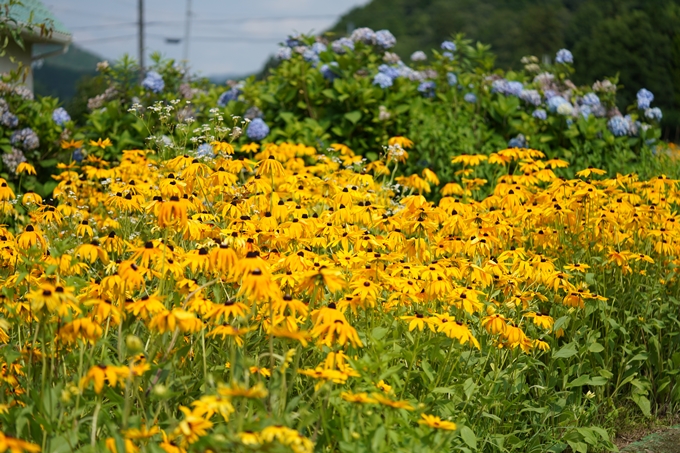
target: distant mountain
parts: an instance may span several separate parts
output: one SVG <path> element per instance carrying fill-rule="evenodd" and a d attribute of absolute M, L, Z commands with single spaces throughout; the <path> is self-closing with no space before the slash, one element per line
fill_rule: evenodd
<path fill-rule="evenodd" d="M 638 90 L 644 87 L 652 91 L 656 97 L 654 105 L 664 109 L 664 123 L 667 138 L 680 140 L 680 0 L 373 0 L 364 6 L 358 7 L 343 16 L 331 30 L 341 36 L 358 27 L 369 27 L 375 30 L 388 29 L 397 37 L 396 52 L 406 60 L 413 51 L 438 48 L 441 42 L 461 31 L 469 38 L 492 46 L 492 50 L 497 56 L 497 66 L 508 69 L 520 67 L 520 58 L 526 55 L 553 58 L 557 49 L 568 48 L 574 53 L 575 82 L 582 84 L 618 74 L 625 89 L 619 93 L 621 106 L 632 103 Z"/>
<path fill-rule="evenodd" d="M 52 57 L 45 59 L 33 69 L 35 92 L 40 95 L 48 95 L 57 97 L 63 102 L 67 102 L 73 98 L 76 93 L 77 82 L 87 76 L 94 76 L 96 72 L 96 64 L 104 59 L 103 58 L 72 44 L 65 54 Z"/>

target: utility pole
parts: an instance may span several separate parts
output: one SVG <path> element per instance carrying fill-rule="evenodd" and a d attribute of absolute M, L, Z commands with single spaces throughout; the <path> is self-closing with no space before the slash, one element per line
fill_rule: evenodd
<path fill-rule="evenodd" d="M 140 71 L 140 77 L 143 77 L 145 64 L 144 57 L 144 0 L 138 0 L 138 51 Z"/>
<path fill-rule="evenodd" d="M 190 33 L 191 19 L 192 13 L 191 8 L 192 0 L 187 0 L 187 5 L 185 23 L 185 34 L 184 38 L 183 59 L 185 66 L 188 68 L 189 54 L 189 45 Z"/>

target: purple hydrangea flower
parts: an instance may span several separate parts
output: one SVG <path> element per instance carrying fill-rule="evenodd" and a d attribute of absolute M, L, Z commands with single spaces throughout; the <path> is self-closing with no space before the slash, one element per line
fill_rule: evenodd
<path fill-rule="evenodd" d="M 17 116 L 8 111 L 6 111 L 0 115 L 0 124 L 10 129 L 13 129 L 17 127 L 19 122 Z"/>
<path fill-rule="evenodd" d="M 638 109 L 645 110 L 649 108 L 651 103 L 654 99 L 654 95 L 648 90 L 643 88 L 638 91 L 637 95 L 637 99 Z"/>
<path fill-rule="evenodd" d="M 146 75 L 141 84 L 144 88 L 150 90 L 155 93 L 159 93 L 163 91 L 165 85 L 164 81 L 162 77 L 158 72 L 154 71 L 147 71 Z"/>
<path fill-rule="evenodd" d="M 536 109 L 532 114 L 533 117 L 540 120 L 545 121 L 547 118 L 547 112 L 543 109 Z"/>
<path fill-rule="evenodd" d="M 269 134 L 270 130 L 269 126 L 260 118 L 256 118 L 250 122 L 247 128 L 246 133 L 249 138 L 253 140 L 261 140 L 265 138 Z"/>
<path fill-rule="evenodd" d="M 52 114 L 52 118 L 55 123 L 60 126 L 64 126 L 64 124 L 70 121 L 71 121 L 71 117 L 65 109 L 61 107 L 60 107 L 56 109 L 55 109 Z"/>
<path fill-rule="evenodd" d="M 354 41 L 351 39 L 346 37 L 342 37 L 332 43 L 331 46 L 333 51 L 338 54 L 345 54 L 349 48 L 352 52 L 354 49 Z"/>
<path fill-rule="evenodd" d="M 563 64 L 569 64 L 573 63 L 573 56 L 571 52 L 566 49 L 562 49 L 557 52 L 556 57 L 555 59 L 556 63 Z"/>
<path fill-rule="evenodd" d="M 451 52 L 455 52 L 457 48 L 455 43 L 451 41 L 445 41 L 441 43 L 441 49 L 445 51 Z"/>
<path fill-rule="evenodd" d="M 393 83 L 393 78 L 386 74 L 382 72 L 380 72 L 374 76 L 372 84 L 373 83 L 374 85 L 378 85 L 383 89 L 385 89 L 391 87 Z"/>
<path fill-rule="evenodd" d="M 10 141 L 12 145 L 27 151 L 33 150 L 39 147 L 39 139 L 36 133 L 30 128 L 24 128 L 13 133 L 10 138 Z"/>
<path fill-rule="evenodd" d="M 375 33 L 375 40 L 377 45 L 384 49 L 390 49 L 396 45 L 396 39 L 392 33 L 388 30 L 380 30 Z"/>
<path fill-rule="evenodd" d="M 218 106 L 223 107 L 227 105 L 230 101 L 234 101 L 238 99 L 239 95 L 241 94 L 241 90 L 233 86 L 232 88 L 223 93 L 219 98 L 217 102 Z"/>

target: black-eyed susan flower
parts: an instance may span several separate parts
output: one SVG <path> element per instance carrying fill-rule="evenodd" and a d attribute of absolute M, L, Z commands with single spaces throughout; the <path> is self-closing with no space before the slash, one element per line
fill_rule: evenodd
<path fill-rule="evenodd" d="M 440 417 L 423 413 L 421 416 L 421 420 L 418 421 L 419 424 L 427 426 L 432 428 L 452 431 L 457 429 L 457 425 L 454 423 L 449 421 L 443 420 Z"/>

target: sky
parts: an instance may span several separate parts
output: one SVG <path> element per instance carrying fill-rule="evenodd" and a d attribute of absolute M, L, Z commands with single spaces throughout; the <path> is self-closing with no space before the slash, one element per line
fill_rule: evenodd
<path fill-rule="evenodd" d="M 288 35 L 296 33 L 319 33 L 333 25 L 340 16 L 354 7 L 366 4 L 368 0 L 191 0 L 191 26 L 188 53 L 188 60 L 193 72 L 205 76 L 224 75 L 242 75 L 260 70 L 267 59 L 274 54 L 278 46 Z M 114 60 L 126 53 L 138 58 L 137 27 L 138 0 L 43 0 L 44 5 L 73 33 L 74 43 L 109 60 Z M 184 55 L 184 39 L 186 20 L 187 0 L 144 0 L 146 55 L 158 50 L 165 57 L 182 60 Z M 178 44 L 166 43 L 167 38 L 182 39 Z"/>

